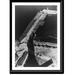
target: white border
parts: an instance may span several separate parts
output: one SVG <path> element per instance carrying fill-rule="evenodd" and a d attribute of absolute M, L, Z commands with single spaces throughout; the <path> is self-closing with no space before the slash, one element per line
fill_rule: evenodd
<path fill-rule="evenodd" d="M 60 3 L 53 3 L 55 2 L 51 3 L 42 3 L 44 2 L 40 3 L 39 2 L 37 3 L 21 3 L 23 2 L 20 3 L 16 2 L 15 4 L 13 1 L 12 6 L 12 70 L 60 70 Z M 57 43 L 57 49 L 58 47 L 57 52 L 57 62 L 58 62 L 56 67 L 52 68 L 53 67 L 34 67 L 36 68 L 32 67 L 15 67 L 15 5 L 22 5 L 20 6 L 24 5 L 28 6 L 26 5 L 30 6 L 28 5 L 32 5 L 36 6 L 34 5 L 40 6 L 38 5 L 45 6 L 49 6 L 47 5 L 51 6 L 56 5 L 57 7 L 57 40 L 58 38 Z"/>

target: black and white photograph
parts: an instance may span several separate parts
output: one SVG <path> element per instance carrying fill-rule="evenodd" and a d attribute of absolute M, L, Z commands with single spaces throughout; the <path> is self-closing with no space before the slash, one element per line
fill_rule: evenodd
<path fill-rule="evenodd" d="M 60 9 L 60 2 L 50 2 L 46 3 L 40 2 L 42 3 L 38 2 L 31 2 L 33 3 L 27 2 L 12 2 L 12 44 L 11 59 L 12 57 L 11 61 L 12 69 L 11 73 L 13 71 L 19 72 L 17 71 L 21 72 L 20 71 L 25 73 L 26 71 L 30 72 L 29 71 L 37 72 L 40 71 L 38 72 L 44 71 L 53 72 L 57 72 L 61 71 L 62 67 L 62 54 L 61 56 L 62 49 L 60 48 L 61 46 L 61 41 L 60 43 L 61 39 L 60 40 L 61 36 L 61 32 L 60 27 L 61 29 L 61 25 L 60 21 L 61 23 L 60 14 L 61 16 Z"/>

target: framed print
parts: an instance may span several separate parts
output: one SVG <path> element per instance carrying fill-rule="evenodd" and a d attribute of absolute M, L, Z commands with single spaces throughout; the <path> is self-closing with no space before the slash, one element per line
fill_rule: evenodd
<path fill-rule="evenodd" d="M 59 74 L 64 73 L 64 1 L 62 0 L 40 1 L 36 1 L 38 2 L 33 1 L 31 2 L 20 0 L 21 1 L 15 0 L 10 0 L 10 73 L 13 74 L 34 74 L 32 73 L 39 74 L 54 74 L 58 73 Z"/>

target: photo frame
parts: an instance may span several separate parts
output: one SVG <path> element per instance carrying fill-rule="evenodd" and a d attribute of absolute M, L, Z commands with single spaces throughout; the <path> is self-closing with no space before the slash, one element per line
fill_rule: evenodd
<path fill-rule="evenodd" d="M 60 74 L 64 73 L 64 0 L 54 0 L 46 1 L 38 0 L 37 2 L 33 1 L 31 2 L 27 0 L 28 1 L 20 0 L 21 1 L 15 0 L 10 0 L 10 73 L 13 74 Z M 34 46 L 34 52 L 32 51 L 33 49 Z"/>

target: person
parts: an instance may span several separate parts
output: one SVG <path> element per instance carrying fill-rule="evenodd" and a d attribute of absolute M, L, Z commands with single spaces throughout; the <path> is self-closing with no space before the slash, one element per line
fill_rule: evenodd
<path fill-rule="evenodd" d="M 35 33 L 32 33 L 27 43 L 28 49 L 28 57 L 25 64 L 24 63 L 24 67 L 28 66 L 26 67 L 30 66 L 28 67 L 34 67 L 39 66 L 37 62 L 35 57 L 34 50 L 33 40 L 35 36 Z"/>

